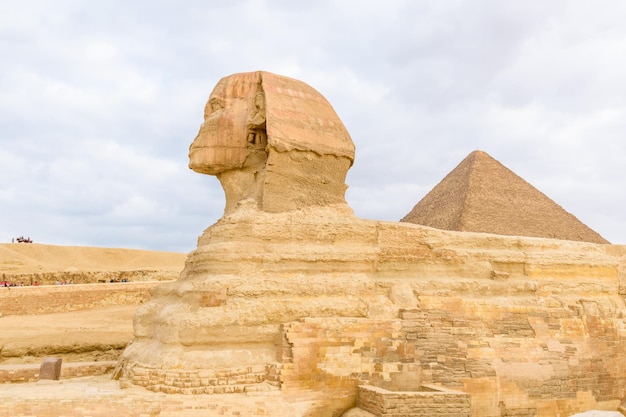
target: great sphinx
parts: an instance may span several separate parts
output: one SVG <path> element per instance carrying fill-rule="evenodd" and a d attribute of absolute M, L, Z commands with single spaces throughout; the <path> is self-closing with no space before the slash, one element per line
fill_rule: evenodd
<path fill-rule="evenodd" d="M 328 101 L 316 90 L 301 81 L 261 71 L 231 75 L 219 80 L 205 107 L 204 120 L 189 152 L 191 170 L 217 176 L 227 196 L 224 216 L 202 233 L 178 280 L 155 288 L 150 302 L 141 307 L 134 319 L 134 338 L 121 357 L 118 373 L 122 380 L 157 392 L 192 394 L 237 393 L 265 391 L 307 395 L 310 415 L 335 416 L 354 406 L 358 384 L 371 384 L 397 390 L 417 389 L 425 382 L 462 390 L 472 396 L 472 416 L 551 416 L 595 408 L 618 409 L 626 384 L 626 337 L 624 298 L 626 291 L 626 250 L 624 246 L 440 230 L 413 224 L 357 219 L 345 200 L 346 174 L 354 161 L 355 149 L 352 139 Z"/>

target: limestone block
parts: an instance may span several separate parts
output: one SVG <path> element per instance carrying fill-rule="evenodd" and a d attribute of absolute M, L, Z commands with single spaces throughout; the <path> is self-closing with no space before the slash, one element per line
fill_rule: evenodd
<path fill-rule="evenodd" d="M 43 360 L 40 368 L 39 375 L 39 380 L 60 380 L 62 362 L 62 358 L 52 357 L 48 357 Z"/>

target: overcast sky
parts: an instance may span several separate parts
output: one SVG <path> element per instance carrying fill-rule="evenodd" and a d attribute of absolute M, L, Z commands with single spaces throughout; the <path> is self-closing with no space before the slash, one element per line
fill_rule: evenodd
<path fill-rule="evenodd" d="M 358 217 L 398 221 L 472 150 L 484 150 L 613 243 L 626 244 L 626 2 L 622 0 L 571 1 L 323 0 L 310 1 L 60 0 L 0 0 L 0 242 L 24 234 L 39 243 L 188 251 L 195 249 L 197 237 L 223 214 L 224 196 L 217 179 L 188 170 L 187 151 L 199 128 L 208 95 L 221 77 L 239 72 L 264 70 L 299 79 L 316 88 L 331 102 L 356 144 L 356 161 L 349 174 L 347 199 Z"/>

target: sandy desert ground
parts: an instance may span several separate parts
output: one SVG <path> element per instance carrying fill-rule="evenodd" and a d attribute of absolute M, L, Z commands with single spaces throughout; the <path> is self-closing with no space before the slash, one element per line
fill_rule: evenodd
<path fill-rule="evenodd" d="M 60 355 L 68 362 L 103 360 L 115 360 L 123 348 L 132 339 L 132 318 L 139 305 L 115 305 L 84 310 L 43 314 L 5 315 L 0 317 L 0 364 L 25 363 L 39 363 L 41 358 L 51 354 Z M 187 254 L 111 248 L 73 247 L 31 244 L 0 244 L 0 275 L 15 273 L 23 274 L 62 271 L 105 271 L 128 270 L 145 268 L 168 271 L 181 271 Z M 30 291 L 44 290 L 46 286 L 29 288 Z M 0 288 L 0 291 L 12 291 L 7 288 Z M 68 291 L 72 291 L 72 286 L 66 286 Z"/>
<path fill-rule="evenodd" d="M 39 244 L 16 244 L 0 244 L 0 274 L 37 273 L 64 271 L 110 271 L 134 269 L 161 269 L 165 270 L 174 269 L 181 270 L 187 254 L 172 252 L 150 251 L 131 249 L 49 245 Z"/>
<path fill-rule="evenodd" d="M 33 315 L 0 316 L 0 346 L 4 352 L 0 364 L 40 363 L 43 356 L 59 355 L 69 362 L 116 360 L 120 352 L 132 338 L 132 317 L 138 306 L 134 305 L 108 307 L 84 311 Z"/>

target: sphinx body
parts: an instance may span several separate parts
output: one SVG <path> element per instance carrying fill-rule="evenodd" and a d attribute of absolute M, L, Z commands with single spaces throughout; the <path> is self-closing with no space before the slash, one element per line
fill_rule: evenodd
<path fill-rule="evenodd" d="M 400 390 L 414 389 L 427 382 L 462 389 L 472 395 L 472 415 L 500 416 L 504 414 L 550 416 L 597 407 L 618 407 L 626 380 L 626 335 L 624 331 L 624 295 L 626 291 L 626 248 L 621 246 L 437 230 L 412 224 L 357 219 L 345 201 L 345 177 L 354 160 L 354 144 L 332 107 L 316 90 L 299 81 L 262 71 L 228 76 L 220 81 L 208 100 L 204 122 L 190 149 L 190 166 L 194 171 L 217 176 L 226 193 L 225 215 L 200 236 L 197 249 L 189 255 L 179 280 L 155 288 L 152 300 L 140 308 L 134 320 L 134 338 L 119 361 L 123 380 L 156 391 L 193 394 L 266 391 L 307 395 L 312 408 L 302 415 L 337 415 L 354 405 L 357 384 L 370 383 Z"/>

